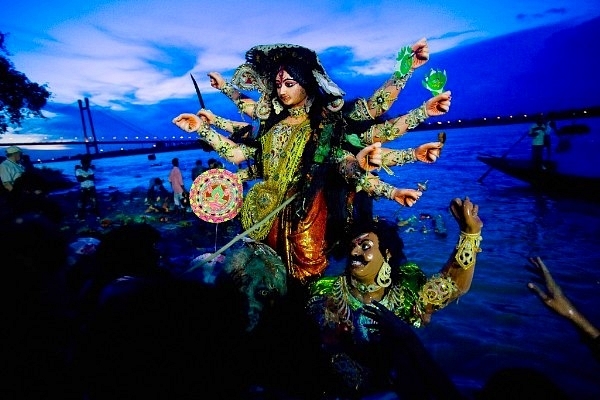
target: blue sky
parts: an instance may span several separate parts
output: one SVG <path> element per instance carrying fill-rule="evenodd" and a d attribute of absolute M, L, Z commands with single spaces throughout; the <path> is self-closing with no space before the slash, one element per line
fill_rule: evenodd
<path fill-rule="evenodd" d="M 181 112 L 197 111 L 197 102 L 189 76 L 192 72 L 197 79 L 209 108 L 218 114 L 236 118 L 235 110 L 208 83 L 206 72 L 219 71 L 229 78 L 233 69 L 242 63 L 245 51 L 254 45 L 284 42 L 311 47 L 319 53 L 330 75 L 354 82 L 353 87 L 367 95 L 394 70 L 396 51 L 424 36 L 429 40 L 432 68 L 437 53 L 516 32 L 560 23 L 577 24 L 600 15 L 597 0 L 572 0 L 488 1 L 338 1 L 309 0 L 301 1 L 241 1 L 222 0 L 213 2 L 168 0 L 68 1 L 53 2 L 3 1 L 0 17 L 0 30 L 9 34 L 6 45 L 16 69 L 24 73 L 33 81 L 46 85 L 53 94 L 45 112 L 47 120 L 28 121 L 17 133 L 21 140 L 32 135 L 33 139 L 83 136 L 77 100 L 87 97 L 91 101 L 96 131 L 103 136 L 116 135 L 115 130 L 127 130 L 129 136 L 172 137 L 180 132 L 169 124 L 171 118 Z M 423 98 L 414 101 L 415 106 L 429 97 L 423 92 Z M 5 143 L 10 135 L 5 135 L 0 141 Z"/>

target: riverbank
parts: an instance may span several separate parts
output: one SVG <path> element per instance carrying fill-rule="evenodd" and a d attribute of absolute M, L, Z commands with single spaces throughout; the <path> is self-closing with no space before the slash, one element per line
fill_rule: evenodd
<path fill-rule="evenodd" d="M 213 252 L 227 243 L 241 231 L 241 227 L 237 219 L 216 224 L 206 222 L 197 217 L 193 212 L 177 213 L 172 210 L 168 212 L 154 212 L 149 210 L 145 200 L 146 191 L 142 186 L 126 192 L 112 189 L 98 191 L 99 218 L 89 213 L 84 219 L 77 218 L 77 204 L 79 193 L 78 189 L 47 194 L 47 201 L 53 205 L 50 209 L 61 212 L 57 219 L 60 229 L 69 243 L 73 243 L 91 238 L 101 240 L 109 232 L 121 226 L 132 224 L 148 224 L 160 233 L 159 251 L 162 257 L 162 262 L 166 268 L 175 272 L 185 271 L 194 258 L 208 252 Z"/>

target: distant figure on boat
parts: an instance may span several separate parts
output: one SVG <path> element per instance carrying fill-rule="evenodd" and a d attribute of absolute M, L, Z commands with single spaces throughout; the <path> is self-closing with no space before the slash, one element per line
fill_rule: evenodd
<path fill-rule="evenodd" d="M 544 118 L 541 115 L 537 120 L 535 124 L 530 127 L 529 131 L 529 135 L 532 139 L 532 163 L 533 168 L 537 170 L 541 170 L 545 169 L 544 162 L 544 158 L 543 153 L 546 146 L 546 140 L 549 144 L 549 129 Z M 545 137 L 548 136 L 548 139 Z"/>

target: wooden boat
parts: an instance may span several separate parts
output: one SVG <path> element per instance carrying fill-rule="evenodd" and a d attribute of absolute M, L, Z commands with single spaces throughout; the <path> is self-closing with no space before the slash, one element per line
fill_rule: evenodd
<path fill-rule="evenodd" d="M 544 169 L 534 169 L 531 160 L 517 159 L 513 159 L 504 157 L 479 155 L 477 159 L 492 168 L 517 179 L 530 184 L 536 190 L 553 195 L 561 195 L 565 197 L 572 197 L 583 198 L 600 201 L 600 176 L 590 176 L 573 174 L 560 171 L 555 161 L 546 161 Z"/>
<path fill-rule="evenodd" d="M 589 199 L 600 202 L 600 162 L 593 152 L 600 142 L 600 130 L 591 128 L 588 124 L 578 123 L 574 121 L 570 124 L 564 125 L 558 129 L 554 126 L 555 137 L 552 141 L 551 160 L 546 159 L 548 153 L 544 150 L 544 169 L 534 168 L 531 158 L 517 158 L 507 155 L 517 146 L 521 146 L 520 142 L 527 137 L 527 131 L 506 151 L 500 156 L 481 154 L 476 158 L 490 167 L 478 180 L 481 183 L 487 174 L 494 170 L 498 171 L 527 183 L 534 189 L 539 192 L 562 197 Z"/>

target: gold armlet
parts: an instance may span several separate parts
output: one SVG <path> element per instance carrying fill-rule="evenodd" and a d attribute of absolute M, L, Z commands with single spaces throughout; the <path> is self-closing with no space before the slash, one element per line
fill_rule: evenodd
<path fill-rule="evenodd" d="M 211 136 L 211 133 L 216 133 L 211 129 L 210 124 L 206 123 L 201 123 L 200 126 L 200 128 L 196 131 L 201 137 L 206 139 L 209 136 Z"/>
<path fill-rule="evenodd" d="M 369 145 L 374 143 L 374 138 L 375 126 L 371 126 L 368 130 L 360 134 L 361 142 L 365 144 Z"/>
<path fill-rule="evenodd" d="M 410 111 L 407 115 L 405 120 L 407 125 L 408 125 L 408 129 L 413 129 L 421 123 L 428 118 L 426 107 L 426 103 L 423 103 L 421 106 Z"/>
<path fill-rule="evenodd" d="M 256 148 L 248 146 L 244 144 L 238 144 L 237 146 L 240 150 L 244 156 L 245 159 L 248 160 L 255 158 Z"/>
<path fill-rule="evenodd" d="M 368 109 L 367 101 L 363 98 L 359 98 L 355 103 L 354 108 L 349 114 L 349 118 L 358 121 L 363 121 L 371 120 L 375 119 L 369 114 Z"/>
<path fill-rule="evenodd" d="M 395 188 L 391 185 L 380 180 L 379 177 L 367 173 L 362 175 L 357 181 L 357 192 L 361 190 L 365 190 L 370 196 L 374 196 L 378 198 L 384 197 L 388 199 L 393 199 L 393 192 Z"/>
<path fill-rule="evenodd" d="M 231 121 L 226 119 L 219 116 L 216 116 L 214 123 L 214 126 L 218 128 L 223 130 L 227 130 L 227 124 L 231 122 Z"/>
<path fill-rule="evenodd" d="M 228 159 L 230 159 L 233 155 L 233 150 L 237 148 L 239 146 L 229 143 L 230 142 L 224 140 L 219 136 L 217 136 L 217 139 L 218 143 L 214 146 L 213 146 L 215 151 L 222 157 Z"/>
<path fill-rule="evenodd" d="M 434 275 L 425 283 L 419 292 L 420 299 L 425 306 L 432 306 L 435 311 L 445 307 L 461 293 L 457 285 L 450 277 L 439 275 Z"/>
<path fill-rule="evenodd" d="M 393 123 L 386 122 L 378 126 L 379 130 L 377 137 L 379 137 L 385 141 L 390 141 L 400 137 L 405 133 L 400 133 L 400 129 Z"/>
<path fill-rule="evenodd" d="M 401 166 L 405 164 L 415 162 L 416 160 L 414 149 L 409 148 L 404 150 L 393 150 L 383 154 L 382 159 L 382 165 L 391 166 Z"/>
<path fill-rule="evenodd" d="M 227 82 L 225 82 L 225 84 L 220 89 L 220 91 L 232 100 L 237 100 L 234 98 L 237 91 L 231 83 Z"/>
<path fill-rule="evenodd" d="M 383 88 L 376 91 L 371 100 L 371 104 L 370 108 L 375 110 L 375 115 L 378 116 L 382 114 L 390 108 L 390 106 L 396 99 L 394 96 L 393 99 L 391 93 Z"/>
<path fill-rule="evenodd" d="M 460 232 L 459 241 L 456 247 L 456 252 L 455 259 L 459 266 L 465 270 L 466 270 L 474 266 L 476 262 L 476 257 L 477 253 L 482 251 L 479 246 L 482 239 L 481 233 L 471 234 Z"/>
<path fill-rule="evenodd" d="M 396 74 L 393 75 L 392 82 L 396 87 L 399 91 L 400 90 L 404 88 L 408 80 L 412 75 L 414 71 L 413 69 L 409 69 L 411 70 L 403 76 L 399 78 L 396 78 Z"/>

